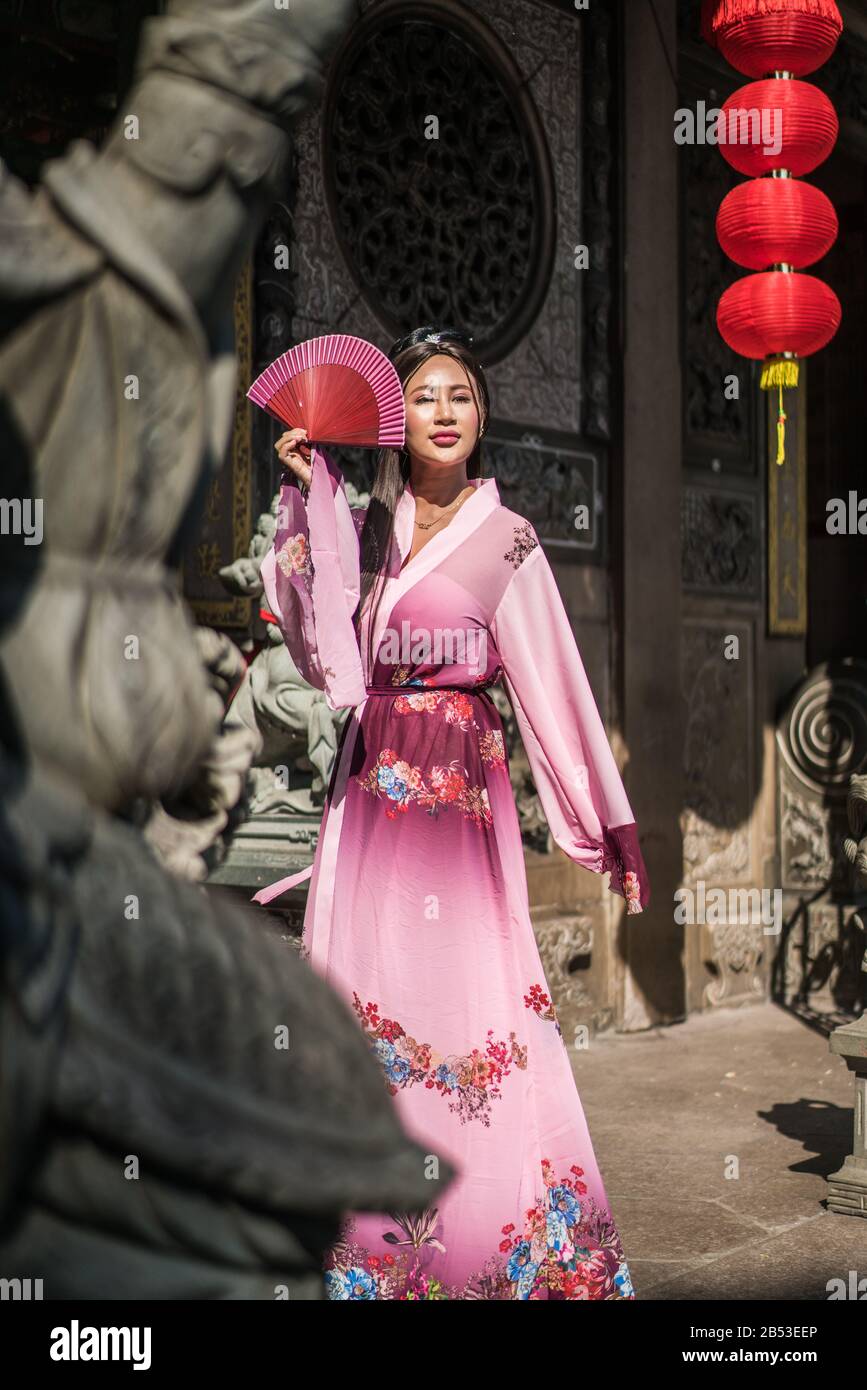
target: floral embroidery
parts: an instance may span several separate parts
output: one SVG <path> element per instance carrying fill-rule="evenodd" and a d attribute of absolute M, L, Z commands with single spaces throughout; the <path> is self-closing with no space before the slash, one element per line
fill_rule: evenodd
<path fill-rule="evenodd" d="M 426 781 L 422 769 L 403 760 L 393 748 L 381 749 L 375 763 L 364 777 L 358 775 L 355 779 L 362 789 L 388 801 L 385 815 L 394 820 L 398 813 L 406 813 L 412 802 L 435 817 L 443 807 L 454 806 L 469 820 L 482 828 L 494 825 L 487 788 L 470 786 L 466 770 L 456 760 L 446 766 L 433 766 Z"/>
<path fill-rule="evenodd" d="M 504 557 L 517 569 L 523 561 L 538 545 L 532 526 L 529 522 L 524 522 L 522 525 L 514 528 L 514 544 L 510 551 L 504 553 Z"/>
<path fill-rule="evenodd" d="M 487 1128 L 490 1124 L 491 1100 L 499 1098 L 501 1082 L 510 1072 L 513 1064 L 521 1071 L 527 1067 L 527 1048 L 518 1044 L 514 1032 L 510 1033 L 508 1041 L 493 1041 L 493 1030 L 489 1028 L 484 1053 L 475 1048 L 470 1054 L 444 1056 L 434 1051 L 429 1043 L 417 1043 L 396 1020 L 380 1018 L 378 1003 L 369 1002 L 363 1007 L 358 994 L 353 992 L 353 1007 L 371 1041 L 374 1052 L 384 1071 L 388 1090 L 393 1095 L 399 1090 L 423 1081 L 427 1089 L 435 1089 L 442 1095 L 450 1097 L 449 1110 L 457 1114 L 462 1124 L 477 1118 Z"/>
<path fill-rule="evenodd" d="M 527 1212 L 522 1232 L 517 1232 L 512 1222 L 503 1226 L 500 1253 L 505 1263 L 505 1276 L 511 1286 L 513 1299 L 528 1300 L 543 1296 L 571 1300 L 634 1298 L 634 1292 L 613 1221 L 608 1213 L 587 1197 L 582 1168 L 572 1165 L 569 1176 L 556 1178 L 549 1160 L 541 1160 L 545 1192 Z"/>
<path fill-rule="evenodd" d="M 502 731 L 491 729 L 479 733 L 479 747 L 482 760 L 485 764 L 496 767 L 505 766 L 505 746 Z"/>
<path fill-rule="evenodd" d="M 437 1209 L 433 1208 L 418 1214 L 388 1212 L 402 1234 L 387 1231 L 382 1238 L 390 1246 L 403 1247 L 396 1255 L 389 1252 L 381 1256 L 369 1253 L 350 1237 L 357 1227 L 354 1218 L 346 1217 L 341 1224 L 339 1239 L 326 1256 L 325 1284 L 329 1300 L 347 1301 L 393 1300 L 397 1301 L 444 1300 L 450 1296 L 441 1282 L 426 1275 L 420 1269 L 418 1252 L 428 1246 L 445 1254 L 445 1248 L 435 1234 L 439 1221 Z"/>
<path fill-rule="evenodd" d="M 312 578 L 313 570 L 307 538 L 303 533 L 299 533 L 294 536 L 288 537 L 275 554 L 276 561 L 285 577 L 290 578 L 297 573 Z"/>
<path fill-rule="evenodd" d="M 540 1019 L 554 1022 L 558 1033 L 562 1038 L 562 1033 L 553 1002 L 538 983 L 530 987 L 529 994 L 524 996 L 525 1007 L 533 1010 Z"/>
<path fill-rule="evenodd" d="M 542 1194 L 526 1212 L 520 1231 L 512 1221 L 502 1225 L 498 1252 L 460 1287 L 446 1285 L 422 1268 L 423 1253 L 430 1249 L 446 1254 L 438 1235 L 439 1217 L 435 1207 L 418 1214 L 388 1213 L 400 1232 L 385 1231 L 383 1242 L 398 1252 L 377 1255 L 351 1239 L 357 1223 L 350 1217 L 344 1218 L 339 1239 L 326 1256 L 325 1282 L 330 1300 L 532 1300 L 547 1299 L 577 1301 L 634 1299 L 635 1293 L 611 1213 L 588 1197 L 582 1169 L 574 1164 L 567 1175 L 557 1178 L 549 1160 L 542 1159 Z"/>
<path fill-rule="evenodd" d="M 438 711 L 444 715 L 446 723 L 459 726 L 465 731 L 470 729 L 474 723 L 473 705 L 469 696 L 460 691 L 429 689 L 396 697 L 393 708 L 394 713 L 403 715 L 413 713 Z"/>
<path fill-rule="evenodd" d="M 640 885 L 637 873 L 630 871 L 623 876 L 623 883 L 628 913 L 633 914 L 641 912 L 642 908 L 640 900 Z"/>
<path fill-rule="evenodd" d="M 475 729 L 478 734 L 479 749 L 482 762 L 494 768 L 505 767 L 506 753 L 502 731 L 495 729 L 483 730 L 475 719 L 472 701 L 468 695 L 459 690 L 446 690 L 429 687 L 398 696 L 395 700 L 392 712 L 401 715 L 438 712 L 444 716 L 446 723 L 459 727 L 465 732 Z M 426 686 L 423 680 L 406 681 L 407 667 L 397 667 L 392 676 L 392 684 Z M 478 685 L 486 680 L 485 673 L 480 673 L 474 684 Z M 400 683 L 395 679 L 401 675 Z"/>

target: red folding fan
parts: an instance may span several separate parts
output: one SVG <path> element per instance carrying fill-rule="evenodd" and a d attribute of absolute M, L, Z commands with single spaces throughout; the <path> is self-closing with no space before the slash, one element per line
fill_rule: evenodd
<path fill-rule="evenodd" d="M 290 428 L 305 428 L 308 443 L 390 447 L 402 447 L 405 439 L 405 405 L 402 386 L 394 366 L 378 348 L 363 339 L 346 335 L 329 335 L 304 341 L 278 357 L 254 382 L 247 392 L 249 398 Z"/>

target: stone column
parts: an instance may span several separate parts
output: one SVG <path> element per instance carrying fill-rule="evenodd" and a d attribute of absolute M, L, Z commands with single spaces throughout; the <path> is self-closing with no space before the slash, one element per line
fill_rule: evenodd
<path fill-rule="evenodd" d="M 628 1031 L 683 1017 L 685 1005 L 681 928 L 675 925 L 673 896 L 682 876 L 682 840 L 678 822 L 683 803 L 682 736 L 686 721 L 679 679 L 681 619 L 680 548 L 681 438 L 681 366 L 679 353 L 678 150 L 673 137 L 677 93 L 670 66 L 677 62 L 676 0 L 657 0 L 658 31 L 650 5 L 628 5 L 624 32 L 624 222 L 622 524 L 621 654 L 623 731 L 628 753 L 625 782 L 638 825 L 653 890 L 649 911 L 622 921 L 620 1026 Z"/>

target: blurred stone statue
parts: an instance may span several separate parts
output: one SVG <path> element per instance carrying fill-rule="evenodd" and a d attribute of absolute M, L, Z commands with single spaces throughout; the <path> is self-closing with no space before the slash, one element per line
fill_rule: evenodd
<path fill-rule="evenodd" d="M 851 835 L 844 838 L 843 847 L 847 860 L 853 865 L 856 890 L 867 891 L 867 775 L 855 774 L 850 777 L 847 798 L 847 819 Z M 867 972 L 867 949 L 865 949 L 861 968 L 863 972 Z"/>
<path fill-rule="evenodd" d="M 421 1209 L 452 1174 L 445 1161 L 433 1186 L 425 1177 L 424 1154 L 400 1131 L 377 1065 L 354 1019 L 324 983 L 266 930 L 267 918 L 193 882 L 205 844 L 227 813 L 258 746 L 255 728 L 221 728 L 227 692 L 238 677 L 237 656 L 219 635 L 195 632 L 180 597 L 177 567 L 226 448 L 235 390 L 231 308 L 236 274 L 268 206 L 279 194 L 290 154 L 286 123 L 320 88 L 322 60 L 355 9 L 349 0 L 173 0 L 164 16 L 146 21 L 134 85 L 102 150 L 77 141 L 31 192 L 0 165 L 0 432 L 4 493 L 0 555 L 0 945 L 0 1277 L 43 1279 L 45 1298 L 320 1298 L 319 1258 L 345 1209 Z"/>
<path fill-rule="evenodd" d="M 867 1113 L 867 1009 L 858 1019 L 834 1029 L 830 1036 L 831 1053 L 842 1057 L 853 1076 L 854 1095 L 852 1148 L 839 1169 L 828 1176 L 828 1209 L 839 1214 L 867 1217 L 867 1128 L 864 1118 Z M 854 869 L 853 879 L 856 893 L 860 896 L 867 890 L 867 774 L 852 774 L 849 779 L 847 799 L 847 819 L 851 834 L 843 839 L 843 854 Z M 853 913 L 852 921 L 865 933 L 866 911 Z M 867 950 L 864 950 L 861 967 L 867 987 Z"/>

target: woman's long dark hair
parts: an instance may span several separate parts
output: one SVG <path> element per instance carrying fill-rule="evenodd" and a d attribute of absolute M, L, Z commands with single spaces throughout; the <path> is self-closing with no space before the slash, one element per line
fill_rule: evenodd
<path fill-rule="evenodd" d="M 367 668 L 372 677 L 373 657 L 371 637 L 384 586 L 384 575 L 392 547 L 396 509 L 410 475 L 410 461 L 407 451 L 388 448 L 379 450 L 376 472 L 360 543 L 361 561 L 361 582 L 360 599 L 354 617 L 356 633 L 360 635 L 362 614 L 367 599 L 376 584 L 377 590 L 370 618 Z M 441 355 L 452 356 L 465 370 L 479 411 L 480 427 L 484 428 L 489 418 L 490 396 L 484 370 L 468 348 L 457 342 L 434 343 L 425 341 L 409 346 L 394 358 L 394 365 L 403 386 L 429 358 Z M 467 474 L 470 479 L 482 476 L 481 445 L 479 440 L 467 461 Z"/>

